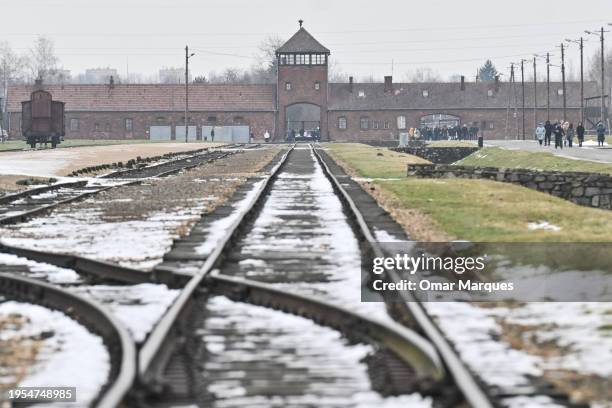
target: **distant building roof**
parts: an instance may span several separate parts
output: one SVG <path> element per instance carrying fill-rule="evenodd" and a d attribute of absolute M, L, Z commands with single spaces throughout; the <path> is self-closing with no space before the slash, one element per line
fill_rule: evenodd
<path fill-rule="evenodd" d="M 512 85 L 506 82 L 500 82 L 497 89 L 494 82 L 465 83 L 465 90 L 460 90 L 460 83 L 394 83 L 390 92 L 385 92 L 385 85 L 381 83 L 353 83 L 351 92 L 349 83 L 337 83 L 329 84 L 329 101 L 328 110 L 373 110 L 414 109 L 433 110 L 507 108 L 509 103 L 511 107 L 521 108 L 521 86 L 516 84 L 513 92 Z M 580 108 L 580 82 L 566 82 L 567 108 Z M 563 108 L 563 95 L 559 93 L 562 88 L 562 83 L 555 82 L 550 84 L 550 108 Z M 545 83 L 537 83 L 537 108 L 546 108 L 547 99 Z M 525 107 L 533 109 L 533 83 L 525 84 Z M 595 82 L 586 82 L 585 87 L 585 97 L 599 94 Z"/>
<path fill-rule="evenodd" d="M 301 27 L 287 42 L 277 49 L 276 53 L 294 53 L 305 52 L 324 53 L 329 54 L 331 51 L 319 43 L 305 28 Z"/>
<path fill-rule="evenodd" d="M 75 85 L 47 85 L 42 87 L 51 93 L 54 100 L 65 102 L 65 111 L 183 111 L 185 104 L 185 85 L 169 84 L 116 84 L 111 88 L 108 84 L 104 85 L 81 84 Z M 195 111 L 275 111 L 275 85 L 226 85 L 192 84 L 189 88 L 189 109 Z M 17 112 L 21 111 L 21 102 L 29 99 L 34 87 L 29 85 L 12 85 L 8 87 L 7 111 Z"/>

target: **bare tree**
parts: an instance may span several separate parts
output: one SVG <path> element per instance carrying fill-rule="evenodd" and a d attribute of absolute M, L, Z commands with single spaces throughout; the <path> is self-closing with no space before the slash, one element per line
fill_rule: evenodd
<path fill-rule="evenodd" d="M 588 61 L 588 64 L 585 70 L 585 75 L 588 79 L 597 83 L 598 85 L 598 90 L 601 85 L 601 56 L 600 51 L 594 53 Z M 605 62 L 604 66 L 605 72 L 605 89 L 610 89 L 612 82 L 612 49 L 608 49 L 605 53 Z M 595 95 L 585 95 L 586 97 Z"/>
<path fill-rule="evenodd" d="M 441 82 L 442 80 L 440 74 L 429 67 L 420 67 L 422 68 L 417 68 L 413 71 L 407 72 L 405 76 L 408 82 Z"/>
<path fill-rule="evenodd" d="M 22 68 L 24 64 L 23 57 L 13 52 L 8 42 L 0 42 L 0 80 L 4 86 L 5 81 L 7 84 L 16 83 L 24 82 L 25 73 Z"/>
<path fill-rule="evenodd" d="M 268 36 L 259 44 L 259 51 L 256 56 L 257 66 L 250 68 L 254 78 L 257 78 L 258 83 L 274 83 L 276 80 L 277 67 L 276 50 L 284 44 L 285 40 L 277 36 Z"/>
<path fill-rule="evenodd" d="M 56 70 L 59 60 L 55 53 L 53 41 L 47 38 L 40 36 L 36 40 L 33 46 L 30 50 L 28 61 L 30 72 L 32 78 L 45 80 L 52 76 Z"/>

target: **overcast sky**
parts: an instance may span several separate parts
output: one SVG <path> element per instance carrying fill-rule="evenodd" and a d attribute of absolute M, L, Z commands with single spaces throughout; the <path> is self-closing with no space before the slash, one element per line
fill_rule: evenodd
<path fill-rule="evenodd" d="M 304 26 L 324 45 L 331 49 L 333 62 L 342 72 L 359 77 L 371 74 L 378 79 L 391 73 L 393 60 L 393 75 L 398 80 L 405 79 L 406 72 L 421 66 L 431 67 L 443 76 L 462 74 L 473 80 L 477 66 L 490 57 L 501 72 L 508 72 L 509 62 L 533 57 L 533 53 L 551 51 L 556 65 L 560 56 L 558 46 L 564 38 L 578 38 L 585 29 L 596 29 L 612 21 L 612 0 L 516 0 L 509 2 L 490 0 L 435 0 L 419 1 L 397 0 L 154 0 L 1 0 L 0 40 L 7 40 L 18 53 L 26 51 L 36 36 L 41 34 L 53 39 L 62 64 L 74 75 L 88 68 L 111 66 L 124 75 L 127 71 L 154 74 L 163 66 L 184 66 L 184 47 L 187 43 L 196 53 L 190 63 L 194 76 L 229 67 L 248 67 L 255 62 L 258 46 L 267 36 L 274 35 L 287 39 L 297 30 L 300 17 L 305 20 Z M 578 48 L 574 46 L 568 50 L 568 71 L 578 72 Z M 598 38 L 592 37 L 585 48 L 587 62 L 598 49 Z"/>

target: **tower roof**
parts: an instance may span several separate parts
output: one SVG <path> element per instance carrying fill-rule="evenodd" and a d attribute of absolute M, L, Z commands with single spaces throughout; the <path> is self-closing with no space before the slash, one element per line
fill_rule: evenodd
<path fill-rule="evenodd" d="M 308 53 L 321 53 L 330 54 L 330 50 L 325 47 L 320 43 L 304 28 L 300 26 L 300 29 L 284 44 L 275 51 L 278 53 L 299 53 L 303 52 Z"/>

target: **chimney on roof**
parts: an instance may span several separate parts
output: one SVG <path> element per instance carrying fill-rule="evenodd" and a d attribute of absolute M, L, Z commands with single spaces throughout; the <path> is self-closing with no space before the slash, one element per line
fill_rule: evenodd
<path fill-rule="evenodd" d="M 392 76 L 385 76 L 384 79 L 384 92 L 391 92 L 393 87 Z"/>
<path fill-rule="evenodd" d="M 499 90 L 500 75 L 498 74 L 499 75 L 495 75 L 495 91 L 498 92 Z"/>
<path fill-rule="evenodd" d="M 461 75 L 460 80 L 460 90 L 463 91 L 465 90 L 465 76 Z"/>
<path fill-rule="evenodd" d="M 40 78 L 35 79 L 34 88 L 36 90 L 42 90 L 43 88 L 43 79 L 39 77 Z"/>
<path fill-rule="evenodd" d="M 353 76 L 349 76 L 349 92 L 352 93 L 353 91 Z"/>

